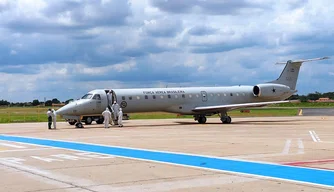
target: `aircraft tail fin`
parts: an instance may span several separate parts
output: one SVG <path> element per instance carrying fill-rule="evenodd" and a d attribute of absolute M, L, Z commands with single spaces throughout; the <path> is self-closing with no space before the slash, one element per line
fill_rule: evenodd
<path fill-rule="evenodd" d="M 279 62 L 275 64 L 286 64 L 285 67 L 282 72 L 278 79 L 275 80 L 267 83 L 274 83 L 281 84 L 289 86 L 291 90 L 295 90 L 299 73 L 300 68 L 303 62 L 307 62 L 320 60 L 329 59 L 329 57 L 323 57 L 319 58 L 310 59 L 302 60 L 294 60 L 296 61 L 289 60 L 286 62 Z"/>

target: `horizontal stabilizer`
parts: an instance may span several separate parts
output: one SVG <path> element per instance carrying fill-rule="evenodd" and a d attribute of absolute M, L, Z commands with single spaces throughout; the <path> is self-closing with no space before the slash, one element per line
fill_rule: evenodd
<path fill-rule="evenodd" d="M 320 60 L 329 59 L 329 57 L 322 57 L 320 58 L 307 59 L 303 60 L 293 60 L 295 61 L 289 60 L 288 63 L 290 62 L 291 63 L 300 63 L 313 61 Z M 275 64 L 287 64 L 287 62 L 278 62 Z"/>
<path fill-rule="evenodd" d="M 284 101 L 279 101 L 261 102 L 251 103 L 233 104 L 221 105 L 209 106 L 197 107 L 192 110 L 192 111 L 196 112 L 207 111 L 227 111 L 236 109 L 240 108 L 249 107 L 261 107 L 272 104 L 287 103 L 292 102 L 296 102 L 292 100 L 286 100 Z"/>

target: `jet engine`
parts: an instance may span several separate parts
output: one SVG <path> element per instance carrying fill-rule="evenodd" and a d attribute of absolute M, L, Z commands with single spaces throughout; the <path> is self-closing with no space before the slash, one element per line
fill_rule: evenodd
<path fill-rule="evenodd" d="M 286 96 L 291 96 L 289 95 L 293 92 L 292 91 L 289 86 L 278 84 L 271 84 L 267 83 L 269 84 L 259 84 L 254 86 L 253 89 L 253 95 L 256 97 L 267 99 L 278 98 Z"/>

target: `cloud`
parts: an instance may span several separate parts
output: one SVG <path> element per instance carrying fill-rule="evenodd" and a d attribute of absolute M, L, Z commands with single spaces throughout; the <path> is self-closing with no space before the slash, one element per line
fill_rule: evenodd
<path fill-rule="evenodd" d="M 108 27 L 125 25 L 127 18 L 132 15 L 130 7 L 132 5 L 126 1 L 111 0 L 107 1 L 101 0 L 92 2 L 87 0 L 79 1 L 68 1 L 64 0 L 54 1 L 40 1 L 36 1 L 37 6 L 35 7 L 24 1 L 17 1 L 15 5 L 11 6 L 12 10 L 11 12 L 7 11 L 7 15 L 11 17 L 3 17 L 2 23 L 13 31 L 23 33 L 50 33 L 55 34 L 68 31 L 71 32 L 99 27 L 103 26 Z M 23 7 L 24 9 L 17 9 Z M 16 9 L 19 11 L 14 11 Z"/>
<path fill-rule="evenodd" d="M 219 30 L 212 27 L 206 26 L 194 26 L 196 27 L 192 27 L 188 32 L 188 34 L 198 36 L 206 35 L 210 35 L 215 33 Z"/>
<path fill-rule="evenodd" d="M 247 11 L 254 10 L 262 10 L 269 7 L 259 3 L 244 0 L 232 1 L 224 1 L 214 0 L 210 1 L 204 0 L 185 0 L 181 1 L 175 0 L 151 0 L 152 6 L 156 7 L 163 11 L 173 13 L 192 13 L 190 12 L 203 14 L 222 15 L 232 15 L 241 13 L 245 9 L 250 9 Z"/>
<path fill-rule="evenodd" d="M 334 48 L 333 36 L 334 32 L 334 8 L 330 0 L 308 1 L 297 0 L 269 1 L 258 0 L 254 1 L 244 0 L 239 1 L 193 0 L 151 0 L 135 1 L 101 0 L 92 2 L 87 0 L 66 0 L 55 1 L 37 0 L 33 2 L 25 0 L 9 1 L 0 0 L 0 89 L 3 93 L 1 98 L 13 101 L 30 101 L 35 98 L 41 99 L 58 97 L 62 100 L 79 97 L 90 90 L 97 88 L 123 88 L 161 86 L 223 86 L 243 84 L 251 85 L 276 79 L 285 66 L 273 65 L 279 61 L 286 61 L 290 59 L 305 59 L 326 56 L 333 56 Z M 327 60 L 303 64 L 297 86 L 300 94 L 316 91 L 332 91 L 327 82 L 333 81 L 333 60 Z"/>
<path fill-rule="evenodd" d="M 172 37 L 176 36 L 178 32 L 182 31 L 182 23 L 179 19 L 175 18 L 174 19 L 170 19 L 166 17 L 167 18 L 165 18 L 158 20 L 154 20 L 144 21 L 145 25 L 144 26 L 144 30 L 147 34 L 147 35 L 155 37 Z"/>

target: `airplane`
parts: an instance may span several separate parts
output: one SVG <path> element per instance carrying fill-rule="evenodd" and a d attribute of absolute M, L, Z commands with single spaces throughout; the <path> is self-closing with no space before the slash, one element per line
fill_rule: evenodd
<path fill-rule="evenodd" d="M 207 116 L 218 114 L 222 123 L 229 124 L 232 122 L 231 117 L 226 113 L 229 111 L 242 108 L 262 107 L 273 104 L 293 102 L 286 99 L 297 92 L 296 87 L 298 76 L 302 63 L 312 61 L 329 59 L 329 57 L 318 58 L 302 60 L 289 60 L 286 62 L 279 62 L 275 64 L 286 64 L 279 77 L 275 80 L 254 85 L 246 85 L 214 87 L 154 88 L 107 89 L 97 89 L 90 91 L 78 100 L 71 102 L 57 110 L 56 114 L 65 119 L 69 124 L 74 125 L 78 128 L 83 128 L 82 120 L 89 125 L 94 121 L 98 124 L 102 124 L 104 120 L 102 114 L 103 111 L 115 101 L 120 104 L 124 114 L 142 112 L 167 112 L 185 115 L 193 115 L 195 121 L 201 124 L 207 123 Z M 107 95 L 110 91 L 112 95 L 112 100 L 108 101 Z"/>

